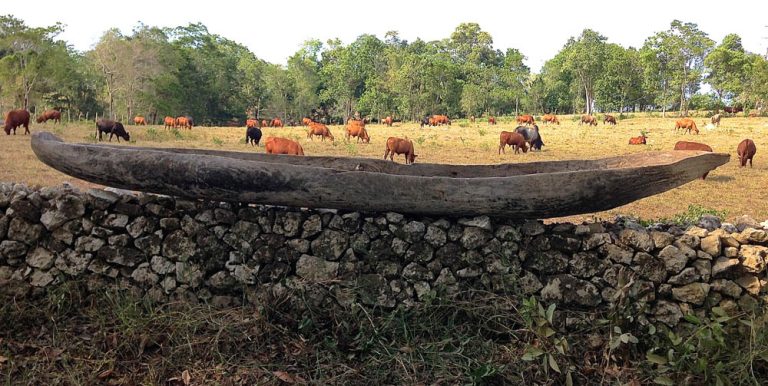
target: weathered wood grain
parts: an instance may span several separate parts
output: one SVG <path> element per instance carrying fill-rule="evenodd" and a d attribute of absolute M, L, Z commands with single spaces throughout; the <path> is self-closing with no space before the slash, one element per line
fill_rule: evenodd
<path fill-rule="evenodd" d="M 168 149 L 65 143 L 51 133 L 33 134 L 32 149 L 41 161 L 62 172 L 87 181 L 120 188 L 191 198 L 316 208 L 332 208 L 363 211 L 389 211 L 447 216 L 485 215 L 521 218 L 547 218 L 602 211 L 671 189 L 698 178 L 702 174 L 728 162 L 729 154 L 691 151 L 650 152 L 602 159 L 486 165 L 399 164 L 377 159 L 272 155 L 253 153 L 190 149 Z"/>

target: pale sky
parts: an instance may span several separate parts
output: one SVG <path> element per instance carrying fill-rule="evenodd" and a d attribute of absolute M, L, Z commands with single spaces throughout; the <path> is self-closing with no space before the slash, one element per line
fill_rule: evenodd
<path fill-rule="evenodd" d="M 526 63 L 535 73 L 561 49 L 569 37 L 579 35 L 584 28 L 590 28 L 607 37 L 609 42 L 640 48 L 646 38 L 657 32 L 667 30 L 674 19 L 695 23 L 717 43 L 728 33 L 739 33 L 746 50 L 765 55 L 768 42 L 768 6 L 765 0 L 737 0 L 721 2 L 665 0 L 648 0 L 641 2 L 584 0 L 563 2 L 546 0 L 518 2 L 499 0 L 440 1 L 392 0 L 371 2 L 361 1 L 300 1 L 276 0 L 246 2 L 225 0 L 200 2 L 196 1 L 139 0 L 117 1 L 5 0 L 0 8 L 0 14 L 10 14 L 25 21 L 28 26 L 40 27 L 62 22 L 67 27 L 60 37 L 81 52 L 90 49 L 107 29 L 115 27 L 128 35 L 139 22 L 150 26 L 169 27 L 201 22 L 213 33 L 245 45 L 259 58 L 278 64 L 286 64 L 287 58 L 297 51 L 305 40 L 316 38 L 324 43 L 330 38 L 339 38 L 347 45 L 363 33 L 373 34 L 382 39 L 387 31 L 399 31 L 400 38 L 410 42 L 418 38 L 428 41 L 447 38 L 461 22 L 476 22 L 493 37 L 495 49 L 518 48 L 527 58 Z"/>

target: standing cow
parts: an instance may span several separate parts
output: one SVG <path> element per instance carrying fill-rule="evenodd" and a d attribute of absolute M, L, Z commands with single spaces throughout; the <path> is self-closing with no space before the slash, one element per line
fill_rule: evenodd
<path fill-rule="evenodd" d="M 751 168 L 753 166 L 752 163 L 753 158 L 756 153 L 756 146 L 754 142 L 750 139 L 745 139 L 737 146 L 737 152 L 740 162 L 740 167 L 745 167 L 748 160 Z"/>
<path fill-rule="evenodd" d="M 25 134 L 30 134 L 29 127 L 30 114 L 27 110 L 21 109 L 16 110 L 11 110 L 6 114 L 5 119 L 4 129 L 7 135 L 10 135 L 11 130 L 13 130 L 13 134 L 16 135 L 16 127 L 24 126 L 25 130 Z"/>
<path fill-rule="evenodd" d="M 246 145 L 250 144 L 253 146 L 259 146 L 260 141 L 262 136 L 262 132 L 259 127 L 253 126 L 248 126 L 246 132 Z"/>
<path fill-rule="evenodd" d="M 128 142 L 130 139 L 130 134 L 125 129 L 122 123 L 102 118 L 96 122 L 98 138 L 100 142 L 102 139 L 102 133 L 110 133 L 109 139 L 110 143 L 113 136 L 117 136 L 118 143 L 121 137 Z"/>
<path fill-rule="evenodd" d="M 604 118 L 604 124 L 609 124 L 615 126 L 616 124 L 616 119 L 614 116 L 607 114 L 606 114 Z"/>
<path fill-rule="evenodd" d="M 55 110 L 48 110 L 43 113 L 36 119 L 37 123 L 44 123 L 48 121 L 49 120 L 53 120 L 55 124 L 56 122 L 60 123 L 61 119 L 61 114 L 59 111 Z"/>
<path fill-rule="evenodd" d="M 386 144 L 386 148 L 384 158 L 385 159 L 389 156 L 390 160 L 394 162 L 393 157 L 396 154 L 404 154 L 406 164 L 413 164 L 417 155 L 415 154 L 413 142 L 407 138 L 403 139 L 395 137 L 388 137 Z"/>

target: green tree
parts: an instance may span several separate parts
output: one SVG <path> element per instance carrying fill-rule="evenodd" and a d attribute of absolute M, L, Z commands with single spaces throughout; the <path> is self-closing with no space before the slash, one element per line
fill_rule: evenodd
<path fill-rule="evenodd" d="M 642 98 L 643 69 L 641 65 L 638 51 L 632 48 L 626 49 L 616 44 L 607 44 L 606 49 L 606 59 L 603 72 L 598 81 L 596 96 L 597 103 L 606 111 L 622 111 L 629 104 L 634 104 Z"/>
<path fill-rule="evenodd" d="M 748 77 L 749 64 L 751 60 L 742 45 L 741 38 L 735 34 L 730 34 L 725 36 L 721 44 L 713 49 L 705 58 L 704 63 L 709 72 L 705 79 L 712 87 L 720 99 L 721 103 L 725 100 L 730 102 L 736 98 L 742 91 Z"/>
<path fill-rule="evenodd" d="M 578 38 L 571 38 L 566 45 L 565 49 L 566 53 L 566 59 L 564 64 L 564 68 L 573 73 L 580 86 L 584 96 L 585 110 L 586 114 L 591 114 L 594 105 L 595 91 L 596 84 L 603 70 L 606 57 L 606 38 L 596 32 L 586 28 Z"/>

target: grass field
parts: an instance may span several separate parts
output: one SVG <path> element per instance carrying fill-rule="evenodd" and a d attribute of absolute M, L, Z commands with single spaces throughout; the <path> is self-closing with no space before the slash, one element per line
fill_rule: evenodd
<path fill-rule="evenodd" d="M 704 118 L 695 118 L 702 134 L 692 135 L 673 131 L 675 118 L 655 118 L 639 114 L 634 118 L 620 120 L 616 127 L 600 124 L 596 127 L 579 126 L 576 116 L 559 116 L 561 125 L 540 125 L 540 131 L 545 144 L 544 151 L 515 155 L 510 151 L 497 155 L 500 131 L 516 128 L 513 117 L 499 118 L 497 125 L 491 126 L 486 122 L 469 123 L 465 120 L 454 121 L 452 126 L 420 129 L 417 123 L 396 123 L 391 129 L 381 125 L 367 125 L 372 139 L 370 144 L 347 143 L 344 138 L 345 129 L 341 126 L 330 126 L 336 142 L 309 141 L 304 127 L 263 128 L 264 136 L 276 135 L 296 139 L 301 143 L 307 155 L 325 155 L 379 158 L 383 156 L 386 138 L 390 136 L 413 138 L 419 163 L 486 164 L 599 158 L 638 152 L 672 149 L 677 140 L 688 140 L 707 143 L 717 152 L 731 153 L 731 162 L 711 173 L 705 181 L 697 180 L 673 190 L 604 212 L 558 219 L 578 222 L 587 218 L 610 219 L 616 214 L 633 215 L 645 220 L 669 218 L 686 211 L 691 204 L 727 213 L 726 220 L 747 214 L 760 221 L 768 219 L 768 202 L 766 192 L 768 185 L 768 157 L 764 152 L 768 143 L 768 118 L 723 117 L 720 127 L 708 130 L 704 126 Z M 244 138 L 245 128 L 196 127 L 192 130 L 171 131 L 159 126 L 128 126 L 132 144 L 137 146 L 203 148 L 264 152 L 264 148 L 246 147 Z M 26 183 L 30 185 L 55 185 L 67 181 L 82 188 L 93 185 L 55 171 L 37 160 L 29 145 L 29 135 L 0 136 L 0 160 L 4 166 L 0 172 L 0 180 Z M 46 124 L 32 124 L 31 131 L 52 131 L 69 142 L 95 142 L 95 125 L 91 123 L 74 123 L 54 125 L 50 122 Z M 739 168 L 736 146 L 744 138 L 754 139 L 758 150 L 753 168 Z M 644 129 L 648 134 L 648 145 L 628 145 L 628 138 L 639 135 Z M 403 155 L 395 159 L 403 163 Z"/>

